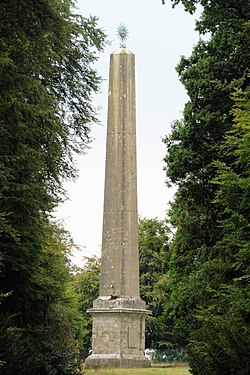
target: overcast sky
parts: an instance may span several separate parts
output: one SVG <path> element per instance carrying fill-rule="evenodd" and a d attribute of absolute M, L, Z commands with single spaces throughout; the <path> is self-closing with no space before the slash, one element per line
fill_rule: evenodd
<path fill-rule="evenodd" d="M 78 13 L 86 17 L 97 16 L 99 25 L 106 33 L 111 43 L 100 56 L 96 68 L 104 80 L 100 93 L 93 98 L 94 106 L 100 106 L 99 119 L 102 125 L 93 125 L 91 134 L 94 139 L 86 155 L 76 159 L 80 175 L 75 183 L 69 183 L 65 185 L 69 198 L 57 211 L 57 217 L 63 222 L 66 229 L 70 231 L 74 241 L 81 247 L 81 251 L 75 254 L 75 262 L 81 266 L 83 256 L 100 255 L 101 249 L 102 223 L 104 188 L 105 156 L 107 113 L 109 58 L 110 54 L 119 48 L 116 32 L 118 23 L 125 23 L 129 30 L 129 37 L 125 46 L 136 55 L 136 101 L 137 123 L 137 156 L 138 190 L 138 214 L 143 217 L 163 219 L 166 215 L 167 204 L 173 195 L 173 190 L 167 188 L 165 184 L 165 174 L 163 170 L 165 150 L 162 138 L 170 132 L 170 126 L 172 121 L 181 117 L 187 96 L 175 70 L 181 55 L 189 56 L 195 43 L 198 39 L 198 33 L 194 31 L 196 15 L 192 16 L 185 12 L 182 5 L 172 9 L 170 0 L 165 0 L 166 4 L 162 5 L 162 0 L 77 0 Z"/>

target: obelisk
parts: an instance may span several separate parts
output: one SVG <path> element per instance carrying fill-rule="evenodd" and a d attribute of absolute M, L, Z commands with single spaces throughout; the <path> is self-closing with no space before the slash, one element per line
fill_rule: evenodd
<path fill-rule="evenodd" d="M 100 290 L 99 297 L 93 303 L 93 308 L 89 310 L 93 317 L 92 354 L 86 359 L 85 368 L 112 367 L 123 367 L 127 368 L 140 367 L 150 367 L 150 361 L 144 356 L 145 342 L 145 317 L 149 312 L 146 308 L 145 302 L 140 299 L 139 288 L 138 220 L 137 203 L 136 135 L 135 79 L 135 55 L 123 47 L 111 54 L 110 59 L 108 113 L 104 205 Z"/>

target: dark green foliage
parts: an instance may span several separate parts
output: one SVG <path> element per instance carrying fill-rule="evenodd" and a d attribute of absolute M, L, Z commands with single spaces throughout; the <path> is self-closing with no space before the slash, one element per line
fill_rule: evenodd
<path fill-rule="evenodd" d="M 148 307 L 152 312 L 152 314 L 146 318 L 146 348 L 154 349 L 167 347 L 171 339 L 171 329 L 169 320 L 165 318 L 164 311 L 165 301 L 166 297 L 165 292 L 162 288 L 162 284 L 167 268 L 167 258 L 166 253 L 168 252 L 169 244 L 169 229 L 166 222 L 156 219 L 148 219 L 144 218 L 139 220 L 139 253 L 140 275 L 140 286 L 141 298 L 146 302 Z"/>
<path fill-rule="evenodd" d="M 201 34 L 207 34 L 207 41 L 200 40 L 194 48 L 191 58 L 182 58 L 177 70 L 189 96 L 189 100 L 184 109 L 183 120 L 174 122 L 171 134 L 164 139 L 167 147 L 166 168 L 169 182 L 178 184 L 178 191 L 170 211 L 172 224 L 177 228 L 170 250 L 169 269 L 164 287 L 169 296 L 167 303 L 168 317 L 174 320 L 174 333 L 181 340 L 188 341 L 191 367 L 194 374 L 246 374 L 249 370 L 246 360 L 246 351 L 241 348 L 249 346 L 249 307 L 246 302 L 249 297 L 249 169 L 249 93 L 247 89 L 249 85 L 250 7 L 249 2 L 232 0 L 208 1 L 182 1 L 191 13 L 196 4 L 200 3 L 203 7 L 202 17 L 197 23 L 197 28 Z M 244 368 L 237 365 L 242 361 Z"/>
<path fill-rule="evenodd" d="M 100 80 L 91 66 L 96 59 L 96 53 L 101 50 L 104 42 L 104 35 L 97 27 L 95 19 L 86 19 L 73 14 L 71 8 L 74 3 L 70 0 L 20 0 L 3 0 L 0 6 L 0 87 L 1 94 L 0 105 L 0 234 L 1 238 L 0 259 L 0 291 L 9 294 L 2 303 L 3 338 L 8 344 L 1 359 L 8 364 L 2 368 L 2 373 L 14 374 L 19 373 L 43 373 L 44 362 L 52 368 L 48 370 L 51 374 L 59 367 L 67 368 L 67 353 L 72 353 L 67 348 L 67 343 L 59 345 L 59 323 L 61 319 L 54 314 L 57 305 L 61 298 L 67 278 L 64 277 L 66 264 L 57 264 L 57 256 L 52 255 L 49 240 L 51 233 L 49 222 L 49 214 L 62 198 L 62 180 L 76 175 L 72 157 L 74 152 L 82 152 L 89 141 L 88 135 L 90 123 L 95 120 L 95 112 L 91 105 L 91 96 L 98 88 Z M 65 324 L 63 330 L 68 338 L 75 336 L 65 319 Z M 58 313 L 66 317 L 65 306 L 59 306 Z M 54 354 L 57 359 L 53 362 L 51 358 Z M 56 355 L 51 348 L 59 351 Z"/>
<path fill-rule="evenodd" d="M 92 319 L 91 315 L 86 311 L 93 307 L 93 301 L 97 298 L 99 294 L 100 272 L 100 262 L 99 258 L 95 257 L 90 258 L 86 257 L 85 258 L 86 263 L 82 269 L 78 270 L 76 274 L 72 277 L 72 286 L 74 290 L 78 297 L 80 311 L 83 318 L 84 329 L 83 334 L 81 339 L 82 341 L 81 347 L 84 352 L 83 354 L 84 356 L 88 355 L 91 348 L 92 324 Z"/>
<path fill-rule="evenodd" d="M 227 375 L 248 375 L 250 370 L 249 359 L 250 331 L 250 323 L 249 318 L 250 314 L 250 291 L 249 286 L 245 289 L 244 283 L 236 282 L 229 286 L 221 287 L 219 291 L 211 291 L 210 305 L 205 308 L 200 308 L 195 317 L 200 324 L 197 329 L 191 333 L 190 342 L 188 348 L 189 356 L 191 359 L 192 373 L 199 375 L 212 375 L 216 374 Z"/>
<path fill-rule="evenodd" d="M 235 103 L 232 113 L 234 117 L 234 124 L 231 131 L 227 133 L 225 140 L 221 147 L 227 155 L 232 157 L 230 163 L 216 162 L 217 172 L 214 182 L 218 187 L 215 203 L 220 203 L 224 209 L 225 217 L 219 224 L 223 235 L 220 241 L 215 245 L 216 261 L 221 264 L 224 276 L 223 281 L 216 290 L 209 290 L 209 302 L 198 309 L 196 319 L 201 323 L 198 329 L 191 334 L 190 352 L 192 359 L 193 374 L 248 374 L 250 370 L 248 349 L 250 342 L 250 251 L 249 241 L 250 235 L 249 229 L 250 225 L 249 219 L 250 201 L 249 187 L 250 183 L 250 131 L 250 111 L 249 90 L 244 95 L 240 89 L 233 97 Z M 200 369 L 206 364 L 207 372 Z M 211 267 L 207 261 L 207 268 Z"/>
<path fill-rule="evenodd" d="M 20 285 L 20 289 L 25 288 L 22 292 L 16 289 L 3 299 L 1 307 L 1 318 L 2 324 L 0 332 L 1 336 L 1 360 L 5 363 L 0 373 L 7 374 L 58 374 L 71 374 L 75 373 L 79 359 L 79 353 L 83 328 L 83 321 L 79 311 L 76 296 L 70 288 L 70 277 L 67 257 L 71 247 L 64 233 L 48 223 L 44 231 L 43 245 L 36 258 L 36 269 L 29 272 L 29 283 Z M 17 311 L 16 306 L 15 295 L 19 303 Z M 13 307 L 11 312 L 9 306 Z"/>

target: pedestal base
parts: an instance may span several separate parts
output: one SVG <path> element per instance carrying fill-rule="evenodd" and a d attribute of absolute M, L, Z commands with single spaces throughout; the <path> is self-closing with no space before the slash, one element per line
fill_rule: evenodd
<path fill-rule="evenodd" d="M 146 308 L 145 302 L 139 299 L 120 299 L 120 298 L 109 300 L 100 298 L 94 301 L 93 309 L 88 310 L 93 316 L 92 353 L 86 360 L 85 368 L 114 367 L 133 368 L 150 367 L 150 361 L 144 356 L 145 344 L 145 316 L 150 313 Z"/>
<path fill-rule="evenodd" d="M 119 368 L 146 368 L 151 367 L 151 363 L 150 362 L 146 357 L 134 356 L 130 356 L 126 355 L 122 357 L 118 355 L 112 354 L 92 354 L 86 359 L 85 364 L 85 368 L 112 368 L 110 367 Z"/>

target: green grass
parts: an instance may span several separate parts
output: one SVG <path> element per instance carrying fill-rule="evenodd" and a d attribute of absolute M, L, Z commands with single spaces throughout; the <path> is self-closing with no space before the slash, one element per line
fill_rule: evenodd
<path fill-rule="evenodd" d="M 109 369 L 87 370 L 83 370 L 83 374 L 90 375 L 96 374 L 97 375 L 190 375 L 190 373 L 188 369 L 188 366 L 179 366 L 173 367 L 156 367 L 141 369 Z"/>

